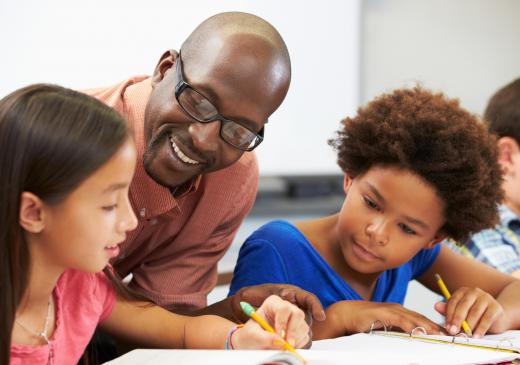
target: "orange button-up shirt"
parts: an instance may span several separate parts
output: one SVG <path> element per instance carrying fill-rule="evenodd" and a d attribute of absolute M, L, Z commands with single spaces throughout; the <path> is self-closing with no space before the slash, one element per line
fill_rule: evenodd
<path fill-rule="evenodd" d="M 110 88 L 85 90 L 85 92 L 101 100 L 121 113 L 127 121 L 132 131 L 137 148 L 138 156 L 135 175 L 130 187 L 130 200 L 139 221 L 137 228 L 128 234 L 121 246 L 121 253 L 112 264 L 122 277 L 132 274 L 131 287 L 163 307 L 172 310 L 191 310 L 205 307 L 207 295 L 217 283 L 217 264 L 229 247 L 239 226 L 253 205 L 258 185 L 258 164 L 254 153 L 246 151 L 239 161 L 227 168 L 200 176 L 178 197 L 174 197 L 170 190 L 158 184 L 148 176 L 143 167 L 144 137 L 144 111 L 152 89 L 149 77 L 134 77 Z"/>

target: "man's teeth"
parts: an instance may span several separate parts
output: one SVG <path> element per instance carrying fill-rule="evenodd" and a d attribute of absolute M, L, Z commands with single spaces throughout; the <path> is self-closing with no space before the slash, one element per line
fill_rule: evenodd
<path fill-rule="evenodd" d="M 199 162 L 192 159 L 186 156 L 179 148 L 175 143 L 173 139 L 174 138 L 170 138 L 170 141 L 173 148 L 178 157 L 184 162 L 186 163 L 196 165 L 194 164 L 199 164 Z"/>

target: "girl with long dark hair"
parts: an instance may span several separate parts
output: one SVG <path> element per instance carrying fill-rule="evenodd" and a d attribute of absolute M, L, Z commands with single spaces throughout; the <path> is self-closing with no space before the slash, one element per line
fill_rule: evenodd
<path fill-rule="evenodd" d="M 148 347 L 186 348 L 277 348 L 279 336 L 265 332 L 251 320 L 242 327 L 217 316 L 186 317 L 174 314 L 154 305 L 148 305 L 130 300 L 108 266 L 109 260 L 119 254 L 119 245 L 125 238 L 126 232 L 136 227 L 136 219 L 128 198 L 128 191 L 135 169 L 136 151 L 124 122 L 118 113 L 91 97 L 58 86 L 39 84 L 20 89 L 0 100 L 0 293 L 0 364 L 76 364 L 98 324 L 107 332 Z M 300 310 L 277 297 L 269 297 L 257 311 L 298 348 L 308 342 L 308 327 Z"/>

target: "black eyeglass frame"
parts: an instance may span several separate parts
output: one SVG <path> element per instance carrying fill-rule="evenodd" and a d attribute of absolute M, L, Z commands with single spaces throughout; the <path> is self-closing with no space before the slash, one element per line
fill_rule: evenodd
<path fill-rule="evenodd" d="M 182 63 L 181 54 L 179 51 L 179 55 L 176 61 L 176 75 L 177 81 L 175 87 L 175 92 L 174 92 L 177 102 L 185 113 L 192 118 L 201 123 L 209 123 L 217 121 L 221 121 L 219 132 L 220 137 L 227 143 L 237 149 L 244 151 L 251 151 L 260 145 L 264 138 L 264 132 L 265 126 L 262 127 L 258 133 L 254 131 L 242 124 L 229 119 L 218 113 L 218 109 L 211 103 L 209 99 L 185 81 L 182 72 L 183 67 Z M 205 99 L 215 108 L 216 114 L 209 119 L 201 119 L 191 114 L 182 104 L 179 97 L 183 91 L 188 88 Z M 231 123 L 239 125 L 249 131 L 256 136 L 256 143 L 251 147 L 245 148 L 234 144 L 226 139 L 223 132 L 224 124 L 226 123 Z"/>

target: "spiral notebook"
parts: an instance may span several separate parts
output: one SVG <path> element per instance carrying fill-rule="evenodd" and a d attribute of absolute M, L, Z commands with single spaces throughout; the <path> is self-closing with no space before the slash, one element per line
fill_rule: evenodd
<path fill-rule="evenodd" d="M 426 335 L 420 331 L 415 330 L 410 334 L 388 331 L 372 331 L 368 333 L 360 333 L 333 339 L 317 341 L 313 342 L 313 350 L 324 350 L 328 351 L 335 350 L 358 351 L 362 353 L 374 353 L 387 356 L 398 356 L 403 360 L 399 363 L 430 364 L 496 364 L 520 359 L 520 331 L 509 331 L 499 335 L 487 335 L 480 339 L 469 338 L 462 336 L 446 336 Z"/>
<path fill-rule="evenodd" d="M 371 335 L 395 337 L 407 340 L 413 340 L 451 345 L 457 345 L 469 347 L 474 347 L 483 349 L 520 354 L 520 331 L 509 331 L 499 335 L 487 335 L 480 338 L 474 338 L 465 336 L 463 333 L 456 336 L 430 335 L 425 334 L 421 331 L 414 331 L 410 334 L 401 332 L 387 331 L 381 330 L 383 331 L 372 331 Z"/>

